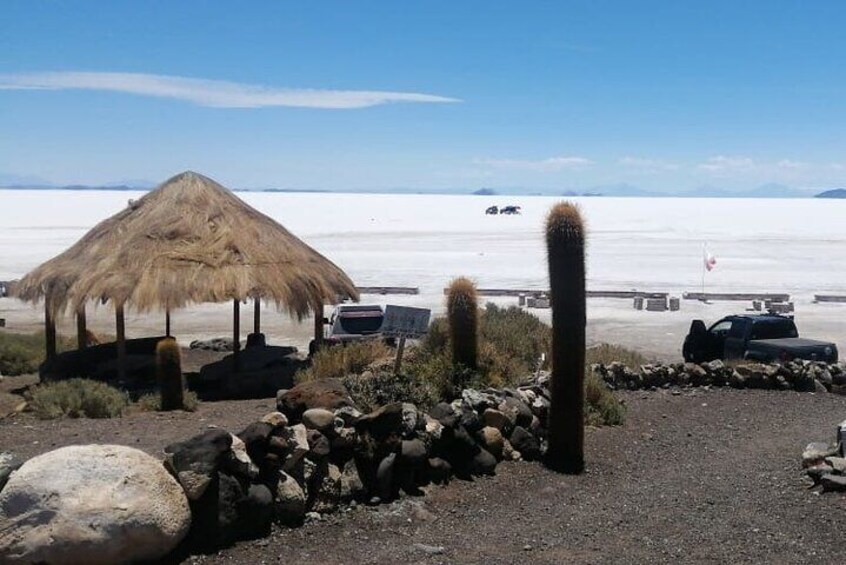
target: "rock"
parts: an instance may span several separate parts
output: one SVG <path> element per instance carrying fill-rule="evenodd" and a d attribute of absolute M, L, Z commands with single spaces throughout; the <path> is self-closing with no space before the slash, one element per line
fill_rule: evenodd
<path fill-rule="evenodd" d="M 241 523 L 239 509 L 246 497 L 246 493 L 240 482 L 233 476 L 220 472 L 218 476 L 218 493 L 216 508 L 216 516 L 205 516 L 205 520 L 195 520 L 192 537 L 201 547 L 210 548 L 227 545 L 237 540 L 241 532 Z M 191 510 L 196 517 L 199 509 L 196 504 Z M 214 504 L 210 507 L 202 507 L 205 513 L 214 508 Z M 198 527 L 201 523 L 203 527 Z"/>
<path fill-rule="evenodd" d="M 254 422 L 245 428 L 245 429 L 236 435 L 243 441 L 246 447 L 246 452 L 253 461 L 258 462 L 263 460 L 268 450 L 270 436 L 274 433 L 275 429 L 271 424 L 264 422 Z"/>
<path fill-rule="evenodd" d="M 485 426 L 493 427 L 503 432 L 510 432 L 513 428 L 513 424 L 509 418 L 502 412 L 496 409 L 490 408 L 484 410 L 482 417 L 482 421 Z"/>
<path fill-rule="evenodd" d="M 382 441 L 389 435 L 393 433 L 399 433 L 402 425 L 402 403 L 393 403 L 381 407 L 368 414 L 361 417 L 355 424 L 357 430 L 369 432 L 377 441 Z"/>
<path fill-rule="evenodd" d="M 396 453 L 391 453 L 382 459 L 378 466 L 376 476 L 379 493 L 380 498 L 384 501 L 393 498 L 396 493 L 396 488 L 394 485 L 394 472 L 396 457 Z"/>
<path fill-rule="evenodd" d="M 232 435 L 224 430 L 214 428 L 187 440 L 169 445 L 164 449 L 165 455 L 164 464 L 176 477 L 190 500 L 197 500 L 201 497 L 212 480 L 214 474 L 229 456 L 232 443 Z"/>
<path fill-rule="evenodd" d="M 477 432 L 482 429 L 484 425 L 481 419 L 475 411 L 466 406 L 462 408 L 459 425 L 465 428 L 470 434 Z"/>
<path fill-rule="evenodd" d="M 833 468 L 827 464 L 820 464 L 809 467 L 805 470 L 807 475 L 813 480 L 814 485 L 819 484 L 822 476 L 833 472 Z"/>
<path fill-rule="evenodd" d="M 317 481 L 310 493 L 308 507 L 310 511 L 322 513 L 329 513 L 335 511 L 341 498 L 342 482 L 342 476 L 340 471 L 336 465 L 330 463 L 321 467 L 320 472 L 316 475 Z"/>
<path fill-rule="evenodd" d="M 232 338 L 224 337 L 216 338 L 204 340 L 195 340 L 190 343 L 189 349 L 194 349 L 215 351 L 222 352 L 230 352 L 234 350 L 234 342 Z"/>
<path fill-rule="evenodd" d="M 429 412 L 429 415 L 443 426 L 449 428 L 453 428 L 458 424 L 459 416 L 455 411 L 451 405 L 443 402 L 441 402 L 433 407 Z"/>
<path fill-rule="evenodd" d="M 541 456 L 540 445 L 535 437 L 523 427 L 516 426 L 511 434 L 509 440 L 514 449 L 520 452 L 522 458 L 528 461 L 538 460 Z"/>
<path fill-rule="evenodd" d="M 502 460 L 505 440 L 501 432 L 496 428 L 489 426 L 485 426 L 477 435 L 477 436 L 484 449 L 491 453 L 497 460 Z"/>
<path fill-rule="evenodd" d="M 11 452 L 0 452 L 0 491 L 2 491 L 11 473 L 19 468 L 24 463 Z"/>
<path fill-rule="evenodd" d="M 429 475 L 432 481 L 437 484 L 448 484 L 452 472 L 452 467 L 448 462 L 440 458 L 435 457 L 428 460 Z"/>
<path fill-rule="evenodd" d="M 285 460 L 283 469 L 289 473 L 295 467 L 310 450 L 308 439 L 308 433 L 303 423 L 288 427 L 285 431 L 287 432 L 284 438 L 288 445 L 290 451 Z"/>
<path fill-rule="evenodd" d="M 177 546 L 189 531 L 191 516 L 187 499 L 180 485 L 164 468 L 158 460 L 137 449 L 111 445 L 78 445 L 61 448 L 30 459 L 11 475 L 0 496 L 0 562 L 49 563 L 118 563 L 160 560 Z"/>
<path fill-rule="evenodd" d="M 271 425 L 275 429 L 284 427 L 288 425 L 288 418 L 282 413 L 278 411 L 274 411 L 267 414 L 261 418 L 261 422 Z"/>
<path fill-rule="evenodd" d="M 550 401 L 542 396 L 538 396 L 531 402 L 530 408 L 533 414 L 539 418 L 542 422 L 546 422 L 547 420 L 550 405 Z"/>
<path fill-rule="evenodd" d="M 832 468 L 837 474 L 846 475 L 846 458 L 840 457 L 833 456 L 829 457 L 826 457 L 824 461 L 827 465 L 831 466 Z"/>
<path fill-rule="evenodd" d="M 414 549 L 422 552 L 428 555 L 439 555 L 444 553 L 445 549 L 443 546 L 436 546 L 419 543 L 412 544 Z"/>
<path fill-rule="evenodd" d="M 425 426 L 423 432 L 426 436 L 430 437 L 434 441 L 440 439 L 444 427 L 439 420 L 433 418 L 427 415 L 424 415 L 425 422 Z"/>
<path fill-rule="evenodd" d="M 503 444 L 502 456 L 502 460 L 507 461 L 513 461 L 521 459 L 521 455 L 513 449 L 513 447 L 510 442 L 506 439 L 504 439 Z"/>
<path fill-rule="evenodd" d="M 422 466 L 426 461 L 428 457 L 426 448 L 423 442 L 418 439 L 412 440 L 402 440 L 401 445 L 400 456 L 404 464 L 412 466 Z"/>
<path fill-rule="evenodd" d="M 805 468 L 822 463 L 826 457 L 837 456 L 838 452 L 837 445 L 833 446 L 826 443 L 818 442 L 814 442 L 807 445 L 802 455 L 803 465 Z"/>
<path fill-rule="evenodd" d="M 331 411 L 321 408 L 312 408 L 305 411 L 302 415 L 302 422 L 306 427 L 308 429 L 317 430 L 322 433 L 326 433 L 334 428 L 334 424 L 335 414 Z"/>
<path fill-rule="evenodd" d="M 475 475 L 494 475 L 497 462 L 497 460 L 491 453 L 484 449 L 480 449 L 478 453 L 474 457 L 472 465 L 472 473 Z"/>
<path fill-rule="evenodd" d="M 402 403 L 402 415 L 401 432 L 404 438 L 409 438 L 413 436 L 418 427 L 420 420 L 419 413 L 416 406 L 410 403 Z"/>
<path fill-rule="evenodd" d="M 253 479 L 257 478 L 259 474 L 259 470 L 248 454 L 246 444 L 238 436 L 232 435 L 232 444 L 229 458 L 225 462 L 223 466 L 226 470 L 234 474 L 239 475 L 247 479 Z"/>
<path fill-rule="evenodd" d="M 506 397 L 503 402 L 499 405 L 499 410 L 505 414 L 514 424 L 526 428 L 530 425 L 533 417 L 532 412 L 528 406 L 516 398 L 512 397 Z"/>
<path fill-rule="evenodd" d="M 334 411 L 335 417 L 339 418 L 343 421 L 345 426 L 353 426 L 358 419 L 362 416 L 362 413 L 355 408 L 351 406 L 344 406 Z"/>
<path fill-rule="evenodd" d="M 820 482 L 824 492 L 846 492 L 846 476 L 830 474 L 826 474 L 821 477 Z"/>
<path fill-rule="evenodd" d="M 717 373 L 721 371 L 725 368 L 725 364 L 721 360 L 717 359 L 707 363 L 703 363 L 702 366 L 707 371 L 711 373 Z"/>
<path fill-rule="evenodd" d="M 241 522 L 240 527 L 239 537 L 248 538 L 264 537 L 269 534 L 270 526 L 274 516 L 274 498 L 269 488 L 263 484 L 250 484 L 247 495 L 242 501 L 238 509 Z"/>
<path fill-rule="evenodd" d="M 344 466 L 341 476 L 341 483 L 340 496 L 343 501 L 362 499 L 367 492 L 360 477 L 355 461 L 349 460 Z"/>
<path fill-rule="evenodd" d="M 302 523 L 306 510 L 306 499 L 305 494 L 302 488 L 293 477 L 284 472 L 280 472 L 276 487 L 275 506 L 275 515 L 277 520 L 284 524 L 291 525 L 297 525 Z"/>
<path fill-rule="evenodd" d="M 327 437 L 315 429 L 311 429 L 307 433 L 309 448 L 309 457 L 314 460 L 322 459 L 330 454 L 330 443 Z"/>
<path fill-rule="evenodd" d="M 473 389 L 468 388 L 463 390 L 460 398 L 475 411 L 481 413 L 486 408 L 495 406 L 496 402 L 495 398 L 488 394 L 483 393 Z"/>
<path fill-rule="evenodd" d="M 354 407 L 354 403 L 348 392 L 339 379 L 322 379 L 311 381 L 303 382 L 286 391 L 280 391 L 277 397 L 277 409 L 282 412 L 293 422 L 299 422 L 302 415 L 306 410 L 314 408 L 321 408 L 334 411 L 346 406 Z"/>

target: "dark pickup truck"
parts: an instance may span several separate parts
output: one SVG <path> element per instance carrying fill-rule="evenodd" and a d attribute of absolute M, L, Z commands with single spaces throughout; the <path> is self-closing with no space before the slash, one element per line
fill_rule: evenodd
<path fill-rule="evenodd" d="M 736 315 L 723 318 L 707 329 L 702 320 L 694 320 L 684 342 L 683 351 L 684 359 L 689 362 L 702 362 L 716 360 L 746 359 L 763 362 L 784 362 L 796 359 L 803 359 L 834 363 L 838 361 L 838 350 L 834 343 L 799 338 L 796 326 L 792 318 L 773 314 L 761 314 L 759 315 Z"/>

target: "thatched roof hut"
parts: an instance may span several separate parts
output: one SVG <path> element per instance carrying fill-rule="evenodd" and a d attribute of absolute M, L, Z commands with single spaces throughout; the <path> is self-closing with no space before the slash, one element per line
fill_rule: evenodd
<path fill-rule="evenodd" d="M 255 299 L 270 301 L 301 319 L 317 305 L 335 302 L 339 297 L 358 299 L 354 284 L 341 269 L 293 235 L 281 225 L 248 205 L 218 183 L 200 174 L 185 172 L 170 179 L 117 214 L 101 222 L 67 250 L 28 273 L 17 285 L 17 297 L 29 301 L 47 300 L 56 312 L 67 306 L 75 310 L 90 301 L 108 301 L 117 306 L 125 305 L 141 312 L 176 309 L 194 303 Z"/>
<path fill-rule="evenodd" d="M 322 314 L 323 303 L 333 303 L 340 298 L 358 299 L 358 293 L 353 283 L 341 269 L 293 235 L 281 225 L 248 205 L 215 181 L 194 172 L 185 172 L 170 179 L 120 212 L 98 224 L 69 249 L 28 273 L 17 285 L 16 295 L 24 301 L 45 302 L 48 320 L 66 309 L 83 313 L 87 302 L 109 302 L 121 315 L 124 305 L 140 312 L 155 310 L 170 311 L 193 303 L 235 301 L 253 300 L 271 302 L 300 320 L 311 311 Z"/>

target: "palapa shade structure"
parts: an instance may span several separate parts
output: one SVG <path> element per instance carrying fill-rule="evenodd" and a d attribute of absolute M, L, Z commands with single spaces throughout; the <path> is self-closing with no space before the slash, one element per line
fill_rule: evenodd
<path fill-rule="evenodd" d="M 276 222 L 248 205 L 215 181 L 194 172 L 185 172 L 173 177 L 120 212 L 98 224 L 69 249 L 28 273 L 18 284 L 16 294 L 22 301 L 45 302 L 48 326 L 54 316 L 67 309 L 84 315 L 85 304 L 94 301 L 113 304 L 118 316 L 118 336 L 120 341 L 122 312 L 125 306 L 141 312 L 160 310 L 167 312 L 193 303 L 234 301 L 235 305 L 247 299 L 256 300 L 256 327 L 258 323 L 258 301 L 270 301 L 299 319 L 314 311 L 322 319 L 322 305 L 344 298 L 359 299 L 353 283 L 343 271 Z"/>

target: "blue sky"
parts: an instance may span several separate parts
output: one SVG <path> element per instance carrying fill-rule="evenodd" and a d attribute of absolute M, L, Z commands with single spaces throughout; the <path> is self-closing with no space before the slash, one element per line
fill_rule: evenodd
<path fill-rule="evenodd" d="M 846 184 L 846 43 L 846 2 L 738 1 L 426 2 L 193 2 L 5 1 L 0 9 L 0 181 L 39 179 L 57 183 L 102 183 L 141 179 L 158 182 L 186 168 L 203 172 L 232 187 L 327 189 L 433 189 L 520 188 L 555 192 L 627 184 L 654 191 L 685 191 L 707 186 L 740 191 L 771 182 L 801 188 L 829 188 Z"/>

